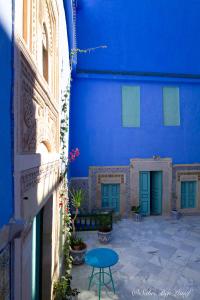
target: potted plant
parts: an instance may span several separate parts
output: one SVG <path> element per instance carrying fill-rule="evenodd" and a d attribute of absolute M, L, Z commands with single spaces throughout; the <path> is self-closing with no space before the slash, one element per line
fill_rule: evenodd
<path fill-rule="evenodd" d="M 181 218 L 181 214 L 178 210 L 177 212 L 177 209 L 172 209 L 171 214 L 172 219 L 177 220 Z"/>
<path fill-rule="evenodd" d="M 105 244 L 109 243 L 112 237 L 112 225 L 110 221 L 110 215 L 107 213 L 101 213 L 103 214 L 99 216 L 99 224 L 98 235 L 98 239 L 100 243 Z"/>
<path fill-rule="evenodd" d="M 71 276 L 66 274 L 65 276 L 61 276 L 54 284 L 53 290 L 54 298 L 56 300 L 68 300 L 77 299 L 79 292 L 76 288 L 72 289 L 71 286 L 71 282 L 72 278 Z"/>
<path fill-rule="evenodd" d="M 70 253 L 72 257 L 72 263 L 75 265 L 79 265 L 84 263 L 85 255 L 87 248 L 86 242 L 85 244 L 82 239 L 83 238 L 78 237 L 77 235 L 75 236 L 72 235 L 71 238 L 71 249 Z"/>
<path fill-rule="evenodd" d="M 71 245 L 71 249 L 70 253 L 72 257 L 72 263 L 76 265 L 78 265 L 84 263 L 84 259 L 87 248 L 87 246 L 80 237 L 77 236 L 75 228 L 75 221 L 78 215 L 81 204 L 84 198 L 84 192 L 82 189 L 79 189 L 75 190 L 71 190 L 70 193 L 72 201 L 72 205 L 74 206 L 75 210 L 75 214 L 72 220 L 72 228 Z"/>
<path fill-rule="evenodd" d="M 133 213 L 134 220 L 137 222 L 140 222 L 142 219 L 142 217 L 140 213 L 140 206 L 133 206 L 132 205 L 131 210 Z"/>

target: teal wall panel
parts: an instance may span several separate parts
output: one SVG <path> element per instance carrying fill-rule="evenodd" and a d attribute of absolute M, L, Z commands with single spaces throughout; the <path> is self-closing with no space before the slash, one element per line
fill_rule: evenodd
<path fill-rule="evenodd" d="M 167 126 L 179 126 L 180 124 L 180 119 L 179 94 L 179 88 L 177 87 L 164 87 L 163 90 L 163 107 L 164 121 L 164 125 Z"/>
<path fill-rule="evenodd" d="M 138 86 L 122 86 L 122 123 L 123 127 L 140 127 L 140 87 Z"/>

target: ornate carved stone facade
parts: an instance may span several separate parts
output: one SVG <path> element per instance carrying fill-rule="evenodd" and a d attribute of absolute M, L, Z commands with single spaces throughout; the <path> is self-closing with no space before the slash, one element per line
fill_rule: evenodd
<path fill-rule="evenodd" d="M 31 64 L 25 56 L 21 50 L 20 61 L 21 65 L 20 80 L 20 87 L 19 91 L 20 95 L 20 104 L 19 117 L 20 121 L 18 125 L 20 137 L 18 152 L 23 153 L 36 153 L 40 143 L 45 143 L 50 153 L 51 152 L 59 152 L 59 114 L 57 109 L 52 101 L 50 95 L 46 91 L 45 87 L 41 83 L 38 77 L 31 66 Z"/>
<path fill-rule="evenodd" d="M 15 218 L 24 221 L 25 228 L 16 242 L 14 254 L 15 261 L 14 272 L 14 299 L 32 299 L 31 275 L 34 267 L 31 258 L 34 254 L 32 242 L 34 235 L 33 224 L 40 214 L 44 219 L 40 234 L 44 243 L 42 247 L 44 259 L 41 272 L 48 273 L 48 287 L 44 285 L 47 279 L 41 281 L 41 290 L 48 293 L 48 297 L 41 297 L 47 299 L 53 299 L 53 281 L 57 279 L 60 271 L 61 259 L 59 255 L 59 246 L 61 241 L 60 234 L 62 233 L 59 207 L 60 143 L 60 112 L 62 91 L 66 88 L 70 73 L 64 72 L 66 79 L 61 76 L 62 66 L 69 69 L 67 31 L 63 1 L 51 0 L 16 0 L 15 5 L 14 44 L 14 129 L 15 139 L 14 168 L 15 200 Z M 46 272 L 46 264 L 48 264 L 49 272 Z M 58 27 L 60 23 L 63 31 Z M 46 234 L 48 230 L 48 242 Z M 44 222 L 48 223 L 46 227 Z"/>
<path fill-rule="evenodd" d="M 37 0 L 27 1 L 30 4 L 27 7 L 28 11 L 23 19 L 24 27 L 30 27 L 23 29 L 27 32 L 25 41 L 18 32 L 14 35 L 17 47 L 16 52 L 15 66 L 17 77 L 15 90 L 17 91 L 16 95 L 18 103 L 18 130 L 17 128 L 18 136 L 17 151 L 21 154 L 25 154 L 36 153 L 39 145 L 42 143 L 46 146 L 49 152 L 59 152 L 59 77 L 58 36 L 58 10 L 56 1 L 44 0 L 42 1 Z M 46 34 L 46 54 L 44 54 L 43 44 L 44 34 Z M 48 73 L 45 79 L 44 69 Z M 46 31 L 44 32 L 44 26 Z"/>

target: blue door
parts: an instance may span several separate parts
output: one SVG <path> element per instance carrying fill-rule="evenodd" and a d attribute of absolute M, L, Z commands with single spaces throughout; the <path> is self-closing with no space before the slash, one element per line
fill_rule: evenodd
<path fill-rule="evenodd" d="M 145 216 L 149 215 L 150 213 L 150 172 L 146 171 L 141 171 L 139 177 L 139 197 L 140 209 L 140 213 Z"/>
<path fill-rule="evenodd" d="M 120 184 L 102 184 L 101 187 L 102 206 L 102 208 L 109 208 L 113 209 L 116 213 L 119 213 L 120 211 Z"/>
<path fill-rule="evenodd" d="M 196 181 L 184 181 L 186 182 L 181 182 L 181 208 L 195 208 L 196 206 Z"/>
<path fill-rule="evenodd" d="M 156 215 L 160 215 L 162 212 L 162 172 L 160 171 L 152 171 L 150 175 L 151 194 L 150 197 L 151 197 L 150 208 L 151 214 Z"/>

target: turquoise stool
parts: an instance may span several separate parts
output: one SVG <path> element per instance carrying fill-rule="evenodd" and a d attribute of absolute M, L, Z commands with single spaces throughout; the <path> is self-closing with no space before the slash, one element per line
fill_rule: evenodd
<path fill-rule="evenodd" d="M 92 268 L 92 272 L 89 281 L 89 285 L 88 290 L 90 290 L 91 285 L 94 280 L 97 285 L 98 285 L 98 294 L 100 300 L 101 298 L 101 287 L 106 286 L 111 283 L 112 285 L 113 291 L 115 294 L 115 289 L 111 270 L 111 266 L 115 265 L 118 261 L 119 257 L 117 253 L 111 249 L 105 248 L 96 248 L 87 252 L 86 256 L 85 257 L 85 262 L 86 264 L 91 266 Z M 100 269 L 96 272 L 95 273 L 95 268 Z M 107 272 L 103 269 L 108 268 L 108 272 Z M 107 277 L 107 282 L 105 278 L 105 277 Z"/>

